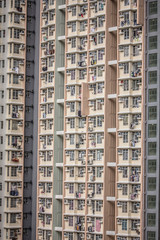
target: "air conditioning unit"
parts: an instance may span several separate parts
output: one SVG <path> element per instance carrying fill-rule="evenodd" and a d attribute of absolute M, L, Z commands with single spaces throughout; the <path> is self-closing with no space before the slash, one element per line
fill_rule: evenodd
<path fill-rule="evenodd" d="M 118 149 L 118 154 L 121 155 L 122 153 L 122 149 Z"/>
<path fill-rule="evenodd" d="M 121 219 L 117 219 L 117 224 L 121 225 L 122 223 Z"/>
<path fill-rule="evenodd" d="M 118 201 L 117 203 L 117 207 L 121 207 L 122 205 L 122 203 Z"/>
<path fill-rule="evenodd" d="M 69 204 L 68 199 L 65 199 L 64 202 L 64 204 L 67 204 L 65 205 Z"/>
<path fill-rule="evenodd" d="M 69 134 L 66 134 L 65 137 L 65 139 L 69 139 Z"/>
<path fill-rule="evenodd" d="M 22 166 L 19 166 L 18 168 L 18 172 L 22 172 Z"/>
<path fill-rule="evenodd" d="M 53 154 L 52 150 L 51 152 L 50 150 L 49 155 L 52 156 Z"/>
<path fill-rule="evenodd" d="M 21 219 L 21 214 L 17 214 L 17 219 Z"/>
<path fill-rule="evenodd" d="M 119 189 L 122 189 L 122 184 L 117 184 L 117 188 Z"/>
<path fill-rule="evenodd" d="M 118 132 L 118 137 L 122 137 L 123 136 L 122 132 Z"/>

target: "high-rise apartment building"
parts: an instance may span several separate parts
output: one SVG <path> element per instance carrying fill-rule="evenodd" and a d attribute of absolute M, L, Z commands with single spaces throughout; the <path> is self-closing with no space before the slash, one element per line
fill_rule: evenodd
<path fill-rule="evenodd" d="M 155 0 L 0 0 L 0 7 L 0 239 L 21 240 L 153 240 L 159 240 L 159 109 L 158 105 L 159 93 L 159 25 L 158 16 L 160 9 L 160 2 Z"/>

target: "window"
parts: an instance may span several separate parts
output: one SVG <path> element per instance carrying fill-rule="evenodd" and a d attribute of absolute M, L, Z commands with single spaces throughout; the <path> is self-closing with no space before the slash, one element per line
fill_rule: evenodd
<path fill-rule="evenodd" d="M 71 129 L 75 128 L 75 119 L 74 118 L 70 118 L 70 128 L 73 128 Z"/>
<path fill-rule="evenodd" d="M 128 108 L 128 97 L 124 97 L 123 100 L 123 108 Z"/>
<path fill-rule="evenodd" d="M 103 27 L 104 21 L 104 16 L 100 17 L 98 17 L 98 27 Z"/>
<path fill-rule="evenodd" d="M 152 227 L 156 225 L 156 214 L 154 213 L 148 213 L 147 216 L 147 226 L 148 226 Z"/>
<path fill-rule="evenodd" d="M 128 143 L 128 132 L 123 132 L 123 143 Z"/>
<path fill-rule="evenodd" d="M 75 48 L 76 46 L 76 38 L 72 38 L 71 41 L 71 48 Z"/>
<path fill-rule="evenodd" d="M 97 167 L 97 176 L 98 178 L 102 177 L 103 167 Z"/>
<path fill-rule="evenodd" d="M 72 102 L 70 104 L 70 112 L 75 112 L 75 104 L 76 103 Z"/>
<path fill-rule="evenodd" d="M 71 72 L 71 80 L 75 80 L 75 70 L 71 70 L 70 74 Z"/>
<path fill-rule="evenodd" d="M 73 7 L 72 8 L 72 16 L 76 16 L 76 6 L 75 6 Z"/>
<path fill-rule="evenodd" d="M 2 198 L 0 198 L 0 206 L 2 206 Z"/>
<path fill-rule="evenodd" d="M 156 145 L 157 147 L 156 142 L 149 142 L 148 145 L 148 154 L 149 156 L 153 156 L 156 155 Z"/>
<path fill-rule="evenodd" d="M 148 173 L 156 173 L 156 160 L 148 160 Z"/>
<path fill-rule="evenodd" d="M 123 152 L 123 160 L 128 160 L 128 149 L 124 149 Z"/>
<path fill-rule="evenodd" d="M 0 136 L 0 144 L 3 144 L 3 136 Z"/>
<path fill-rule="evenodd" d="M 0 152 L 0 160 L 4 159 L 3 158 L 3 152 Z"/>
<path fill-rule="evenodd" d="M 127 39 L 129 39 L 129 29 L 124 29 L 124 37 L 125 41 Z"/>
<path fill-rule="evenodd" d="M 103 202 L 101 201 L 96 201 L 96 210 L 97 212 L 101 212 L 101 209 L 103 205 Z"/>
<path fill-rule="evenodd" d="M 156 232 L 150 231 L 148 231 L 147 234 L 147 240 L 156 240 Z"/>
<path fill-rule="evenodd" d="M 152 1 L 154 2 L 149 2 L 149 15 L 157 14 L 157 9 L 158 5 L 157 7 L 157 1 Z"/>
<path fill-rule="evenodd" d="M 148 191 L 155 191 L 156 189 L 156 178 L 152 177 L 149 177 L 148 180 Z"/>
<path fill-rule="evenodd" d="M 157 82 L 157 71 L 150 71 L 148 74 L 148 80 L 149 84 L 156 84 Z"/>
<path fill-rule="evenodd" d="M 151 209 L 155 209 L 156 207 L 156 196 L 152 195 L 154 196 L 150 195 L 148 195 L 147 198 L 147 208 Z"/>
<path fill-rule="evenodd" d="M 2 191 L 2 183 L 0 183 L 0 191 Z"/>
<path fill-rule="evenodd" d="M 126 219 L 122 219 L 122 230 L 127 230 L 127 220 Z"/>
<path fill-rule="evenodd" d="M 85 21 L 81 22 L 80 23 L 80 32 L 85 31 L 85 27 L 86 23 Z"/>
<path fill-rule="evenodd" d="M 129 0 L 124 0 L 124 6 L 128 6 L 129 4 Z"/>
<path fill-rule="evenodd" d="M 123 50 L 124 48 L 124 57 L 129 56 L 129 46 L 127 45 L 128 46 L 124 46 Z"/>
<path fill-rule="evenodd" d="M 127 195 L 128 193 L 128 188 L 127 184 L 122 184 L 122 195 Z"/>
<path fill-rule="evenodd" d="M 10 223 L 16 223 L 16 214 L 15 213 L 11 213 L 10 216 Z"/>
<path fill-rule="evenodd" d="M 156 137 L 157 127 L 157 125 L 155 124 L 149 124 L 148 127 L 148 136 L 149 138 L 153 138 Z"/>
<path fill-rule="evenodd" d="M 75 54 L 71 54 L 71 64 L 75 64 L 76 55 Z"/>
<path fill-rule="evenodd" d="M 153 18 L 155 19 L 149 19 L 149 32 L 152 32 L 157 31 L 157 18 Z"/>
<path fill-rule="evenodd" d="M 157 65 L 157 53 L 152 53 L 154 54 L 149 54 L 149 67 L 156 67 Z"/>
<path fill-rule="evenodd" d="M 122 209 L 122 213 L 127 213 L 127 202 L 121 202 Z"/>
<path fill-rule="evenodd" d="M 149 37 L 149 50 L 157 49 L 157 36 L 151 36 L 153 37 Z"/>
<path fill-rule="evenodd" d="M 0 167 L 0 175 L 2 175 L 2 167 Z"/>
<path fill-rule="evenodd" d="M 14 53 L 19 54 L 19 50 L 20 46 L 19 44 L 14 44 Z"/>
<path fill-rule="evenodd" d="M 69 193 L 72 194 L 74 193 L 74 184 L 73 183 L 69 183 Z"/>
<path fill-rule="evenodd" d="M 102 122 L 104 121 L 104 117 L 98 116 L 97 119 L 97 127 L 102 127 Z"/>
<path fill-rule="evenodd" d="M 103 33 L 99 33 L 98 36 L 98 44 L 103 44 L 104 38 L 104 34 Z"/>
<path fill-rule="evenodd" d="M 129 81 L 128 80 L 124 80 L 123 83 L 123 89 L 124 91 L 128 91 L 129 89 Z"/>
<path fill-rule="evenodd" d="M 12 177 L 16 177 L 17 175 L 17 167 L 11 167 L 11 175 Z"/>
<path fill-rule="evenodd" d="M 70 175 L 70 177 L 74 177 L 74 167 L 72 167 L 69 169 Z"/>
<path fill-rule="evenodd" d="M 101 184 L 97 184 L 96 187 L 96 194 L 101 194 L 102 186 L 104 186 L 100 183 Z"/>
<path fill-rule="evenodd" d="M 75 32 L 76 30 L 76 22 L 72 22 L 71 27 L 72 25 L 72 32 Z"/>
<path fill-rule="evenodd" d="M 69 153 L 70 159 L 70 161 L 74 161 L 74 151 L 70 151 Z"/>
<path fill-rule="evenodd" d="M 13 90 L 13 99 L 18 99 L 18 90 Z"/>
<path fill-rule="evenodd" d="M 157 100 L 157 89 L 156 88 L 154 89 L 149 89 L 148 94 L 148 101 L 151 102 L 156 102 Z"/>
<path fill-rule="evenodd" d="M 128 74 L 129 72 L 129 63 L 124 63 L 124 74 Z"/>
<path fill-rule="evenodd" d="M 10 208 L 11 207 L 12 208 L 16 208 L 16 199 L 15 198 L 11 198 Z"/>
<path fill-rule="evenodd" d="M 148 118 L 149 120 L 153 120 L 157 119 L 157 107 L 155 106 L 150 106 L 152 107 L 148 107 Z"/>
<path fill-rule="evenodd" d="M 68 240 L 73 240 L 73 233 L 70 233 L 69 231 Z"/>
<path fill-rule="evenodd" d="M 70 145 L 73 145 L 74 143 L 74 134 L 70 134 Z"/>
<path fill-rule="evenodd" d="M 73 200 L 69 200 L 69 210 L 73 210 Z"/>
<path fill-rule="evenodd" d="M 97 144 L 101 144 L 102 142 L 102 134 L 101 133 L 97 133 Z"/>
<path fill-rule="evenodd" d="M 68 218 L 69 222 L 69 226 L 73 226 L 73 216 L 69 216 Z"/>
<path fill-rule="evenodd" d="M 127 178 L 128 176 L 128 168 L 126 167 L 122 167 L 122 176 L 123 178 Z"/>

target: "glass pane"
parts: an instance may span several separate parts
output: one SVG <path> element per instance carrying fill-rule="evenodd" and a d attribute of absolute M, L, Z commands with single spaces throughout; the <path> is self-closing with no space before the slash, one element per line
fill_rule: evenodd
<path fill-rule="evenodd" d="M 154 2 L 150 2 L 149 5 L 149 15 L 156 14 L 157 14 L 157 1 L 152 1 Z"/>
<path fill-rule="evenodd" d="M 155 173 L 156 171 L 156 160 L 148 160 L 148 173 Z"/>
<path fill-rule="evenodd" d="M 149 84 L 156 84 L 157 82 L 157 71 L 150 71 L 148 74 L 148 80 Z"/>
<path fill-rule="evenodd" d="M 149 48 L 150 50 L 155 49 L 157 49 L 157 36 L 151 36 L 153 37 L 149 37 Z"/>

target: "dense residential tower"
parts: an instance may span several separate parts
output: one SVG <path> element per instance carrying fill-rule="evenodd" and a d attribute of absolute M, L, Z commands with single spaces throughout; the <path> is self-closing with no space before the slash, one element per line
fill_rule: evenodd
<path fill-rule="evenodd" d="M 159 25 L 158 16 L 160 9 L 160 2 L 153 0 L 0 0 L 0 7 L 0 239 L 23 240 L 155 240 L 159 240 L 159 109 L 158 105 L 159 93 Z"/>

